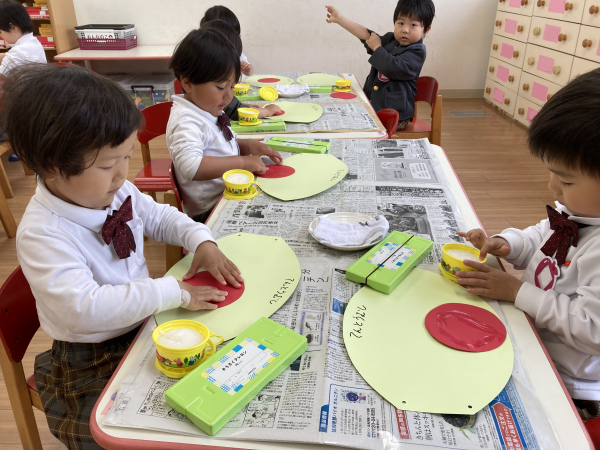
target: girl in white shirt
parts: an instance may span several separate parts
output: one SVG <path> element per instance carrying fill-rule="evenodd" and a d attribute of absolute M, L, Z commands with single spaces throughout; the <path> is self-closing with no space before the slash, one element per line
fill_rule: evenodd
<path fill-rule="evenodd" d="M 219 250 L 206 226 L 196 223 L 173 207 L 156 203 L 126 180 L 137 129 L 142 125 L 143 118 L 127 94 L 114 82 L 74 65 L 62 66 L 33 65 L 14 68 L 4 86 L 3 119 L 17 155 L 38 175 L 38 187 L 25 212 L 18 228 L 16 240 L 18 259 L 34 295 L 41 328 L 54 340 L 52 349 L 36 357 L 35 378 L 50 429 L 69 449 L 99 448 L 90 434 L 89 419 L 94 404 L 146 317 L 164 310 L 181 307 L 194 310 L 216 308 L 215 302 L 224 300 L 226 293 L 211 287 L 195 287 L 171 277 L 151 279 L 143 253 L 144 236 L 195 252 L 191 269 L 184 279 L 193 276 L 199 268 L 204 268 L 220 281 L 238 287 L 242 279 L 237 268 Z"/>
<path fill-rule="evenodd" d="M 229 119 L 223 111 L 233 98 L 233 88 L 240 76 L 240 65 L 238 55 L 232 43 L 220 32 L 208 29 L 192 30 L 178 45 L 171 60 L 170 65 L 186 93 L 173 96 L 173 105 L 166 132 L 167 145 L 174 163 L 176 176 L 180 186 L 185 212 L 196 221 L 204 221 L 224 191 L 223 173 L 233 169 L 244 169 L 260 175 L 267 170 L 261 158 L 265 154 L 277 164 L 281 163 L 281 156 L 266 145 L 254 139 L 238 139 L 229 126 Z"/>

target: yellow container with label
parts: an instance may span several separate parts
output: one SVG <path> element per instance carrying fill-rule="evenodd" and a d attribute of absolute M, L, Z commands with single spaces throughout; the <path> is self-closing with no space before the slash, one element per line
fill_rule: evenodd
<path fill-rule="evenodd" d="M 336 82 L 336 86 L 333 91 L 340 92 L 350 92 L 351 90 L 351 80 L 347 80 L 343 79 L 345 80 L 337 80 Z"/>
<path fill-rule="evenodd" d="M 259 111 L 253 108 L 238 108 L 239 121 L 239 125 L 248 126 L 253 126 L 258 125 L 262 123 L 262 121 L 258 119 Z"/>
<path fill-rule="evenodd" d="M 234 95 L 246 95 L 248 92 L 250 87 L 248 84 L 244 83 L 239 83 L 234 86 Z"/>
<path fill-rule="evenodd" d="M 269 101 L 273 101 L 277 99 L 279 95 L 277 91 L 274 87 L 268 86 L 264 86 L 259 90 L 259 94 L 263 100 Z"/>
<path fill-rule="evenodd" d="M 475 269 L 465 265 L 463 260 L 468 259 L 474 260 L 483 264 L 487 261 L 487 257 L 483 260 L 479 260 L 480 251 L 472 246 L 456 243 L 450 243 L 442 246 L 442 261 L 440 264 L 440 270 L 443 276 L 452 281 L 457 282 L 457 278 L 456 273 L 463 271 L 475 271 Z"/>

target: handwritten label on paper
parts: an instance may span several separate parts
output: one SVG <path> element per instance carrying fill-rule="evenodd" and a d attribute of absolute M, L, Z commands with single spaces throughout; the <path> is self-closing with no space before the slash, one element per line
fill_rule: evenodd
<path fill-rule="evenodd" d="M 549 3 L 549 12 L 564 14 L 565 12 L 565 8 L 566 0 L 550 0 Z"/>
<path fill-rule="evenodd" d="M 526 115 L 527 121 L 531 122 L 533 119 L 538 113 L 539 112 L 530 107 L 528 107 L 527 116 Z"/>
<path fill-rule="evenodd" d="M 348 334 L 352 337 L 358 338 L 362 338 L 362 328 L 366 319 L 366 306 L 362 305 L 357 307 L 357 310 L 352 317 L 354 320 L 352 327 L 352 331 Z"/>
<path fill-rule="evenodd" d="M 555 59 L 541 55 L 540 54 L 537 66 L 537 70 L 541 71 L 548 74 L 553 74 L 554 60 Z"/>
<path fill-rule="evenodd" d="M 495 88 L 494 91 L 493 99 L 499 103 L 502 104 L 504 100 L 505 92 L 497 88 Z"/>
<path fill-rule="evenodd" d="M 272 297 L 272 298 L 269 303 L 272 304 L 276 303 L 281 300 L 285 298 L 286 300 L 289 296 L 289 293 L 288 295 L 284 297 L 286 294 L 289 288 L 292 287 L 293 283 L 296 279 L 285 279 L 282 285 Z"/>
<path fill-rule="evenodd" d="M 506 19 L 505 28 L 504 30 L 506 33 L 515 35 L 517 31 L 517 21 L 515 20 L 510 19 Z"/>
<path fill-rule="evenodd" d="M 521 6 L 521 0 L 510 0 L 509 5 L 509 7 L 518 8 L 522 7 Z"/>
<path fill-rule="evenodd" d="M 532 88 L 532 94 L 531 92 L 532 97 L 544 102 L 547 100 L 548 91 L 548 87 L 544 85 L 534 82 Z"/>
<path fill-rule="evenodd" d="M 510 59 L 512 59 L 513 55 L 514 48 L 512 45 L 503 43 L 501 47 L 501 50 L 500 55 L 505 58 Z"/>
<path fill-rule="evenodd" d="M 508 82 L 509 73 L 509 69 L 503 66 L 499 65 L 498 66 L 497 73 L 496 77 L 500 80 L 504 82 Z"/>
<path fill-rule="evenodd" d="M 550 25 L 546 24 L 544 29 L 543 40 L 550 42 L 557 43 L 559 42 L 558 37 L 561 32 L 561 28 L 557 26 Z"/>

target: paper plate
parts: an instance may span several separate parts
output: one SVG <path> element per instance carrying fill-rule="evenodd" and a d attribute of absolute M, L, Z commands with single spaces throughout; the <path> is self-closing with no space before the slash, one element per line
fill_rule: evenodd
<path fill-rule="evenodd" d="M 316 121 L 322 116 L 323 112 L 322 106 L 314 103 L 306 103 L 283 101 L 274 103 L 281 108 L 285 113 L 268 117 L 271 118 L 275 117 L 287 122 L 300 123 L 310 123 Z"/>
<path fill-rule="evenodd" d="M 288 77 L 276 75 L 255 75 L 247 78 L 244 82 L 250 85 L 258 87 L 269 86 L 274 87 L 278 84 L 283 85 L 287 85 L 291 84 L 295 81 Z M 276 80 L 263 82 L 258 80 Z"/>
<path fill-rule="evenodd" d="M 325 86 L 335 86 L 337 81 L 345 78 L 338 75 L 333 75 L 321 73 L 311 73 L 304 75 L 300 76 L 297 80 L 298 84 L 303 84 Z"/>
<path fill-rule="evenodd" d="M 365 222 L 374 218 L 372 217 L 358 213 L 346 212 L 341 212 L 337 213 L 332 213 L 323 215 L 318 217 L 324 217 L 336 223 L 354 223 Z M 354 246 L 350 247 L 346 246 L 338 246 L 323 242 L 315 236 L 314 231 L 317 224 L 317 218 L 310 223 L 308 230 L 310 235 L 319 243 L 327 247 L 343 251 L 356 251 L 371 248 L 383 239 L 383 237 L 377 241 L 370 244 L 359 246 Z"/>

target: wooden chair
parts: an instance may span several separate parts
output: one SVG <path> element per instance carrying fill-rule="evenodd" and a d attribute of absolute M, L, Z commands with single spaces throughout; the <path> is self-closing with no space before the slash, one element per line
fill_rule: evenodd
<path fill-rule="evenodd" d="M 417 84 L 417 93 L 415 99 L 415 116 L 405 129 L 400 131 L 397 131 L 390 137 L 396 139 L 411 139 L 428 138 L 431 143 L 437 145 L 441 145 L 441 125 L 442 103 L 442 96 L 438 95 L 439 89 L 439 83 L 435 78 L 429 77 L 419 77 Z M 422 101 L 430 104 L 432 110 L 431 117 L 432 119 L 431 126 L 420 120 L 416 117 L 417 113 L 417 102 Z"/>
<path fill-rule="evenodd" d="M 137 136 L 141 146 L 142 158 L 144 166 L 142 170 L 135 176 L 134 183 L 139 190 L 147 192 L 156 200 L 155 192 L 165 192 L 171 189 L 171 184 L 168 171 L 171 165 L 171 159 L 151 159 L 149 141 L 166 133 L 167 123 L 169 119 L 172 102 L 163 102 L 147 107 L 141 111 L 145 118 L 145 126 L 138 131 Z"/>
<path fill-rule="evenodd" d="M 22 360 L 27 348 L 40 325 L 38 318 L 34 297 L 22 270 L 19 265 L 8 278 L 0 289 L 0 339 L 2 343 L 0 350 L 0 365 L 5 382 L 20 438 L 24 449 L 43 449 L 32 406 L 44 411 L 33 376 L 26 378 L 23 369 Z"/>
<path fill-rule="evenodd" d="M 377 110 L 377 115 L 380 120 L 385 128 L 389 138 L 396 133 L 396 129 L 399 121 L 399 114 L 397 110 L 391 109 L 383 109 L 378 111 Z"/>
<path fill-rule="evenodd" d="M 172 206 L 176 208 L 181 212 L 183 212 L 182 203 L 177 180 L 175 174 L 174 164 L 171 161 L 171 166 L 169 169 L 169 176 L 172 190 L 167 191 L 164 195 L 164 203 Z M 183 248 L 181 247 L 166 244 L 166 269 L 167 271 L 183 257 Z"/>

